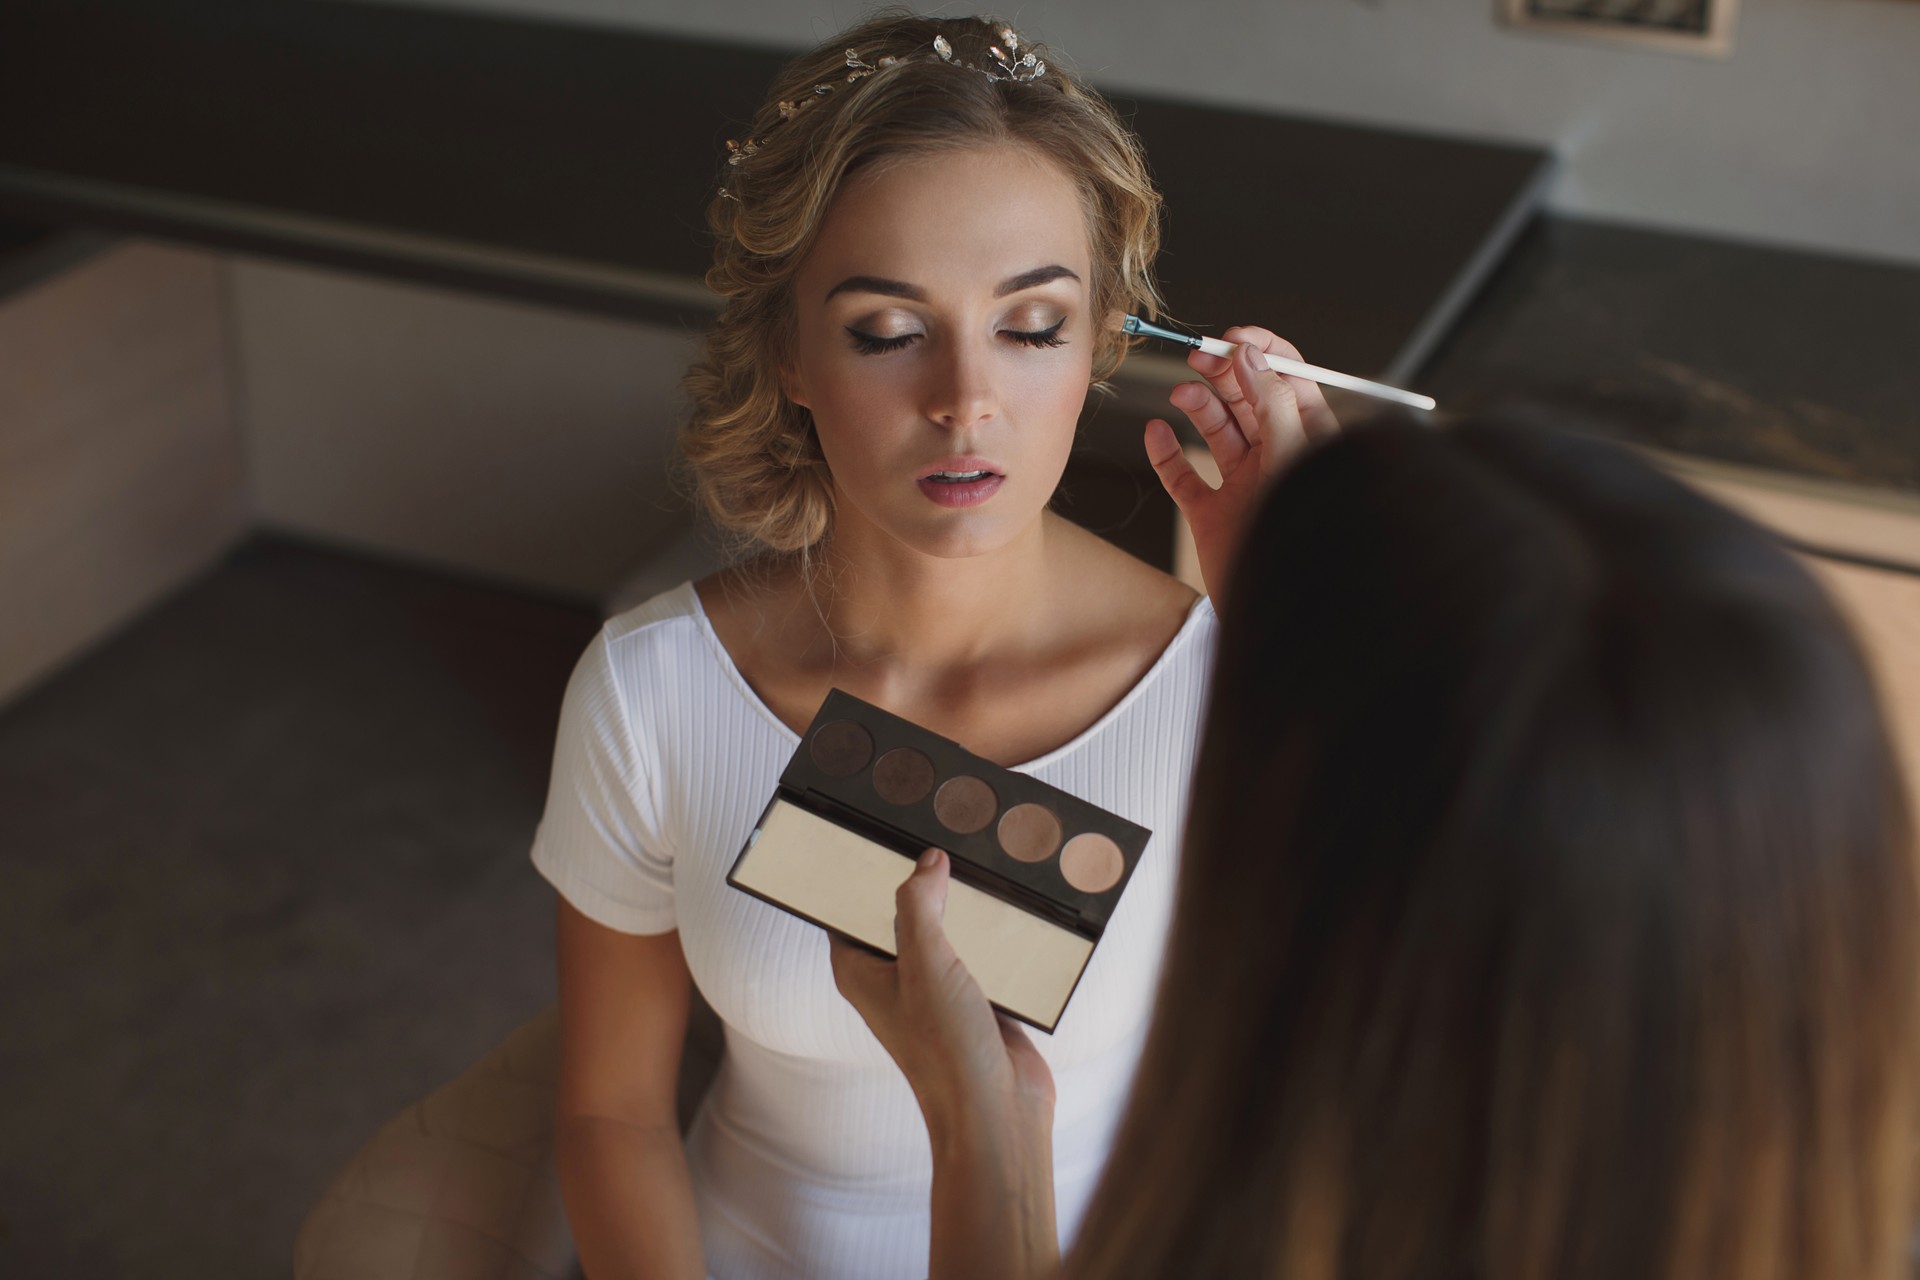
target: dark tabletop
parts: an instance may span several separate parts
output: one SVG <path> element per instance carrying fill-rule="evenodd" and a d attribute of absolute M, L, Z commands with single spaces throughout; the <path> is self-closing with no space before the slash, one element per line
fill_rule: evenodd
<path fill-rule="evenodd" d="M 145 232 L 643 318 L 703 320 L 711 305 L 697 283 L 708 258 L 703 216 L 728 136 L 739 136 L 784 51 L 536 21 L 316 0 L 14 0 L 0 10 L 0 217 Z M 1173 315 L 1197 326 L 1258 322 L 1289 333 L 1318 361 L 1364 374 L 1405 376 L 1531 211 L 1550 162 L 1540 149 L 1446 140 L 1139 98 L 1120 102 L 1145 141 L 1170 209 L 1161 266 Z"/>
<path fill-rule="evenodd" d="M 1551 217 L 1530 228 L 1420 376 L 1420 385 L 1454 411 L 1522 400 L 1575 427 L 1691 456 L 1920 496 L 1920 268 Z"/>

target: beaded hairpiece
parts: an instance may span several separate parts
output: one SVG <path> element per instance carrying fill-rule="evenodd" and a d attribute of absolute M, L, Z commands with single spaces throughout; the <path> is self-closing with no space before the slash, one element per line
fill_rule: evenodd
<path fill-rule="evenodd" d="M 1022 38 L 1009 26 L 998 30 L 999 43 L 988 47 L 989 63 L 983 66 L 958 59 L 945 35 L 934 36 L 931 53 L 946 64 L 971 70 L 997 81 L 1033 81 L 1046 73 L 1046 65 L 1030 48 L 1022 52 Z M 783 100 L 776 105 L 781 124 L 788 121 L 844 85 L 850 85 L 903 61 L 926 59 L 885 56 L 870 64 L 853 48 L 845 50 L 845 78 L 816 84 L 810 95 L 794 100 Z M 729 166 L 737 166 L 755 154 L 766 143 L 765 135 L 727 142 Z M 725 185 L 720 190 L 721 196 L 737 199 Z"/>
<path fill-rule="evenodd" d="M 1020 51 L 1021 37 L 1010 27 L 1002 27 L 998 33 L 1005 50 L 998 45 L 989 46 L 988 52 L 992 60 L 991 66 L 981 66 L 960 61 L 943 35 L 936 35 L 932 43 L 935 52 L 943 61 L 979 72 L 994 80 L 1028 81 L 1045 74 L 1046 66 L 1030 48 L 1023 55 Z"/>

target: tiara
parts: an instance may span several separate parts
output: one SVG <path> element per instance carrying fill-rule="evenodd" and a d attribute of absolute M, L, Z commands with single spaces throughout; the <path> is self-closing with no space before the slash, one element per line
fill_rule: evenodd
<path fill-rule="evenodd" d="M 999 43 L 988 47 L 989 62 L 983 65 L 960 60 L 944 35 L 936 35 L 931 44 L 932 54 L 946 64 L 971 70 L 997 81 L 1030 82 L 1046 74 L 1046 63 L 1030 48 L 1023 49 L 1023 39 L 1008 25 L 998 29 Z M 791 120 L 838 89 L 906 61 L 926 60 L 927 54 L 916 57 L 883 56 L 870 64 L 854 48 L 845 49 L 845 76 L 814 85 L 810 94 L 794 100 L 782 100 L 775 105 L 780 119 L 775 126 Z M 766 143 L 765 135 L 726 141 L 729 167 L 738 166 L 758 152 Z M 722 186 L 719 195 L 738 200 L 726 186 Z"/>

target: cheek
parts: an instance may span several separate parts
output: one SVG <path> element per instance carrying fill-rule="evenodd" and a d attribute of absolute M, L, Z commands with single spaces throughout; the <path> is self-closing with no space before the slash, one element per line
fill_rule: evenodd
<path fill-rule="evenodd" d="M 1090 383 L 1090 361 L 1077 356 L 1040 366 L 1028 366 L 1009 382 L 1009 387 L 1017 416 L 1040 423 L 1062 426 L 1069 435 L 1077 422 L 1086 400 Z"/>
<path fill-rule="evenodd" d="M 811 411 L 816 437 L 830 473 L 841 481 L 859 483 L 863 475 L 888 469 L 890 456 L 903 433 L 891 427 L 907 417 L 905 392 L 889 378 L 855 368 L 824 371 L 815 383 Z"/>

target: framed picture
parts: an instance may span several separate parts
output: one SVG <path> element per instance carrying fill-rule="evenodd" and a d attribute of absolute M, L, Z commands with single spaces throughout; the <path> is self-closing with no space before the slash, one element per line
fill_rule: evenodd
<path fill-rule="evenodd" d="M 1502 19 L 1511 27 L 1539 33 L 1630 44 L 1651 48 L 1711 56 L 1725 56 L 1731 51 L 1733 22 L 1737 0 L 1498 0 Z"/>

